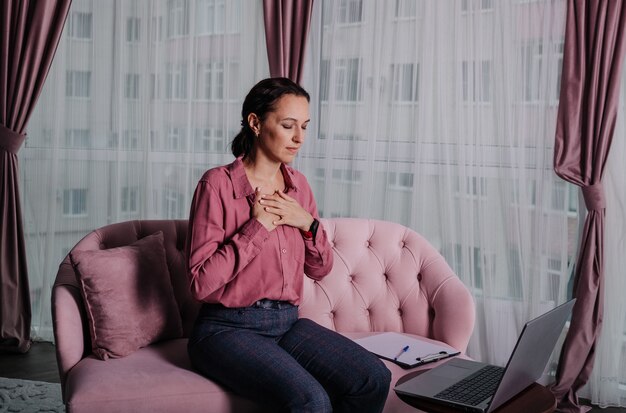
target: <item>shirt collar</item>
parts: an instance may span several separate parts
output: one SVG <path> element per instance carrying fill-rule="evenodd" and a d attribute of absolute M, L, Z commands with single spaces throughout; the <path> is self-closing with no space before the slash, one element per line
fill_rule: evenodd
<path fill-rule="evenodd" d="M 254 191 L 246 175 L 241 155 L 228 166 L 230 177 L 233 187 L 235 198 L 241 198 L 253 195 Z M 284 164 L 281 164 L 281 171 L 285 181 L 286 193 L 291 190 L 298 191 L 296 184 L 295 186 L 294 172 L 293 168 Z"/>

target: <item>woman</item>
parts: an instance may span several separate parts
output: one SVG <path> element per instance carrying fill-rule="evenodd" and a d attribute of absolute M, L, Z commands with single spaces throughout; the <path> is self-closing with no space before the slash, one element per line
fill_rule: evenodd
<path fill-rule="evenodd" d="M 193 365 L 198 371 L 232 391 L 263 404 L 271 411 L 310 412 L 381 412 L 389 390 L 390 373 L 381 361 L 350 340 L 307 319 L 298 319 L 298 305 L 301 298 L 304 274 L 318 281 L 330 272 L 333 262 L 333 254 L 324 229 L 319 225 L 316 203 L 305 177 L 289 166 L 303 143 L 309 120 L 309 95 L 303 88 L 286 78 L 270 78 L 258 82 L 247 95 L 242 108 L 242 129 L 232 143 L 232 151 L 236 158 L 231 164 L 208 170 L 198 183 L 191 206 L 187 244 L 188 269 L 193 295 L 203 303 L 189 341 L 188 350 Z"/>

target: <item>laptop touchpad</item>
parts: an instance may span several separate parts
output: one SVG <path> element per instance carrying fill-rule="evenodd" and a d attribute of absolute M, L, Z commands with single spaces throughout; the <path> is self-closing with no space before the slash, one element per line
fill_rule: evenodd
<path fill-rule="evenodd" d="M 448 364 L 445 364 L 436 369 L 432 370 L 431 374 L 438 376 L 453 379 L 466 376 L 469 370 L 470 369 L 462 367 Z"/>

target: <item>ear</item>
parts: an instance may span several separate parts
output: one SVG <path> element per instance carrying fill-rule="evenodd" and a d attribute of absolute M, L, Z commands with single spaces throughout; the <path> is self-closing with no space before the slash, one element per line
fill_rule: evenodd
<path fill-rule="evenodd" d="M 259 117 L 254 113 L 250 113 L 247 120 L 250 127 L 254 133 L 258 136 L 260 132 L 260 125 L 261 123 Z"/>

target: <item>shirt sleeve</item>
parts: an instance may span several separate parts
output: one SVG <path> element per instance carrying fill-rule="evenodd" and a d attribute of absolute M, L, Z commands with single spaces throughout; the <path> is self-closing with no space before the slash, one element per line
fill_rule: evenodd
<path fill-rule="evenodd" d="M 245 222 L 233 235 L 228 238 L 224 228 L 224 210 L 228 205 L 226 200 L 221 197 L 218 190 L 212 187 L 208 181 L 200 181 L 195 191 L 190 211 L 187 242 L 187 266 L 190 279 L 191 291 L 196 299 L 202 300 L 234 279 L 243 268 L 255 257 L 259 254 L 269 235 L 268 231 L 260 222 L 253 218 Z"/>
<path fill-rule="evenodd" d="M 305 248 L 305 257 L 304 270 L 306 275 L 310 278 L 316 280 L 320 280 L 325 276 L 329 274 L 333 265 L 333 251 L 328 239 L 326 232 L 322 225 L 320 224 L 316 235 L 315 242 L 311 239 L 304 238 Z M 307 205 L 303 205 L 315 219 L 319 219 L 319 215 L 313 193 L 306 181 L 303 189 L 306 191 Z"/>

